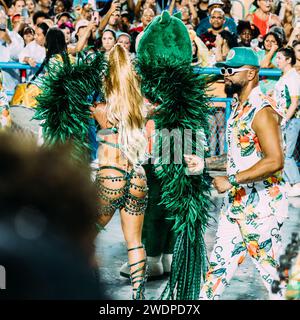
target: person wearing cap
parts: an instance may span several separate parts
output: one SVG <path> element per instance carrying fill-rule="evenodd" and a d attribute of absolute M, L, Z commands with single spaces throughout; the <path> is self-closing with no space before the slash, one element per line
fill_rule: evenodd
<path fill-rule="evenodd" d="M 225 193 L 219 220 L 216 241 L 211 255 L 209 267 L 200 295 L 200 299 L 219 299 L 223 291 L 227 287 L 237 268 L 241 264 L 248 253 L 259 272 L 263 283 L 268 291 L 270 299 L 282 299 L 282 291 L 272 296 L 271 288 L 273 281 L 278 278 L 277 270 L 281 239 L 281 228 L 288 211 L 288 205 L 282 173 L 284 158 L 282 143 L 283 139 L 280 127 L 283 114 L 277 107 L 276 102 L 262 93 L 259 86 L 259 63 L 257 55 L 251 48 L 241 47 L 235 47 L 229 52 L 226 61 L 217 63 L 216 67 L 221 67 L 220 73 L 224 75 L 225 93 L 236 96 L 232 103 L 232 111 L 227 123 L 227 142 L 228 146 L 227 163 L 227 175 L 214 177 L 213 184 L 219 194 Z"/>
<path fill-rule="evenodd" d="M 213 9 L 218 8 L 222 9 L 224 5 L 224 3 L 220 0 L 209 0 L 208 7 L 208 11 L 209 15 L 205 18 L 201 20 L 196 30 L 197 35 L 199 36 L 204 33 L 210 28 L 211 28 L 210 16 Z M 230 32 L 235 34 L 237 33 L 236 24 L 232 18 L 226 17 L 225 16 L 224 29 L 226 26 Z"/>
<path fill-rule="evenodd" d="M 14 32 L 19 33 L 19 32 L 22 28 L 24 25 L 24 20 L 21 15 L 22 14 L 16 13 L 11 17 L 12 27 Z"/>

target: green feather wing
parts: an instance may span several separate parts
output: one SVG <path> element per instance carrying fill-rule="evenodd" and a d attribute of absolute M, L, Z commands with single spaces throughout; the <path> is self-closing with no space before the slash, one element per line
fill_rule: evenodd
<path fill-rule="evenodd" d="M 46 75 L 42 77 L 40 87 L 42 91 L 37 98 L 37 107 L 34 119 L 41 120 L 43 129 L 43 136 L 46 144 L 50 144 L 71 142 L 74 148 L 73 156 L 78 160 L 85 158 L 88 154 L 88 150 L 89 146 L 87 140 L 88 130 L 89 126 L 90 112 L 89 108 L 91 104 L 87 99 L 96 91 L 101 92 L 102 75 L 107 69 L 105 60 L 103 54 L 98 54 L 92 57 L 80 58 L 73 65 L 67 62 L 63 63 L 57 60 L 52 63 Z M 69 59 L 63 59 L 65 62 Z"/>
<path fill-rule="evenodd" d="M 161 182 L 162 194 L 161 202 L 169 211 L 171 216 L 175 221 L 175 229 L 177 233 L 177 238 L 174 250 L 170 277 L 167 285 L 161 296 L 161 299 L 199 299 L 200 284 L 205 274 L 207 258 L 205 245 L 203 237 L 205 229 L 208 225 L 210 201 L 210 180 L 207 172 L 199 175 L 186 175 L 186 164 L 177 164 L 172 161 L 178 145 L 174 144 L 174 136 L 170 138 L 170 164 L 164 164 L 164 159 L 161 155 L 162 149 L 166 144 L 165 138 L 160 136 L 158 140 L 159 153 L 156 162 L 156 173 Z M 190 65 L 180 63 L 162 58 L 156 62 L 146 58 L 138 62 L 138 70 L 142 80 L 142 89 L 145 96 L 153 103 L 159 103 L 158 111 L 154 117 L 156 129 L 158 132 L 166 128 L 169 130 L 176 129 L 180 131 L 182 138 L 187 128 L 194 133 L 201 132 L 208 136 L 208 124 L 207 117 L 210 113 L 209 100 L 206 94 L 210 79 L 195 73 Z M 190 140 L 194 154 L 196 148 L 196 138 Z"/>

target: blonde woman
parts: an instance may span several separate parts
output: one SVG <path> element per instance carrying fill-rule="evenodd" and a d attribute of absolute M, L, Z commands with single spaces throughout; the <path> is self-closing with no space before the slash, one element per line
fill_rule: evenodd
<path fill-rule="evenodd" d="M 133 299 L 144 299 L 144 286 L 146 278 L 146 253 L 141 241 L 141 236 L 145 210 L 147 205 L 147 183 L 144 170 L 141 165 L 145 158 L 147 142 L 143 132 L 145 121 L 142 111 L 143 103 L 139 80 L 133 69 L 128 53 L 120 44 L 116 44 L 108 54 L 109 72 L 104 79 L 104 90 L 106 103 L 100 103 L 90 109 L 101 128 L 99 135 L 101 144 L 98 151 L 99 169 L 96 179 L 99 192 L 100 215 L 99 222 L 104 227 L 111 219 L 116 210 L 120 210 L 122 228 L 128 251 L 128 258 L 131 276 L 131 281 L 133 289 Z"/>

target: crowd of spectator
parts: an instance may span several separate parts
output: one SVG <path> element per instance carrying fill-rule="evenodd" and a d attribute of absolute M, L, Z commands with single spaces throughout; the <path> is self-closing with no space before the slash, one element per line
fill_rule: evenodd
<path fill-rule="evenodd" d="M 138 41 L 143 31 L 150 21 L 164 9 L 173 13 L 181 11 L 182 15 L 182 20 L 190 31 L 190 36 L 193 46 L 193 64 L 202 67 L 211 67 L 217 62 L 225 59 L 228 52 L 234 46 L 246 46 L 254 48 L 259 54 L 262 67 L 271 68 L 276 66 L 276 51 L 286 45 L 292 46 L 295 41 L 300 40 L 300 1 L 290 0 L 249 0 L 245 1 L 227 0 L 114 0 L 110 2 L 93 0 L 32 0 L 0 0 L 0 62 L 17 61 L 28 64 L 34 68 L 46 58 L 45 37 L 48 29 L 55 26 L 64 31 L 69 53 L 74 56 L 82 50 L 101 50 L 107 53 L 116 42 L 122 43 L 131 53 L 132 58 L 134 59 Z M 20 73 L 16 70 L 4 70 L 4 88 L 11 91 L 20 80 Z M 270 92 L 270 87 L 265 92 Z"/>
<path fill-rule="evenodd" d="M 227 55 L 231 48 L 238 46 L 252 47 L 259 56 L 261 67 L 266 68 L 278 68 L 277 59 L 277 54 L 280 49 L 287 47 L 292 47 L 296 56 L 295 70 L 300 73 L 300 0 L 167 0 L 114 0 L 110 1 L 98 0 L 36 0 L 0 0 L 0 62 L 8 62 L 13 61 L 27 64 L 32 67 L 32 71 L 27 72 L 27 79 L 33 76 L 37 69 L 37 65 L 43 62 L 46 57 L 46 48 L 45 41 L 48 30 L 54 27 L 61 29 L 64 34 L 69 54 L 75 58 L 79 52 L 87 53 L 95 51 L 102 51 L 107 54 L 116 42 L 121 43 L 130 53 L 133 60 L 139 40 L 144 30 L 154 17 L 160 14 L 164 10 L 168 10 L 171 14 L 181 12 L 183 22 L 189 31 L 193 52 L 193 65 L 199 67 L 213 67 L 216 62 L 225 60 Z M 2 73 L 4 90 L 13 91 L 17 84 L 24 79 L 24 72 L 16 69 L 4 69 Z M 263 93 L 272 96 L 278 79 L 269 76 L 261 79 L 260 84 Z M 219 138 L 218 151 L 212 149 L 212 154 L 224 153 L 223 137 Z M 218 111 L 218 122 L 224 123 L 224 109 Z M 216 117 L 212 117 L 211 124 L 215 125 Z M 296 111 L 294 117 L 300 117 Z"/>

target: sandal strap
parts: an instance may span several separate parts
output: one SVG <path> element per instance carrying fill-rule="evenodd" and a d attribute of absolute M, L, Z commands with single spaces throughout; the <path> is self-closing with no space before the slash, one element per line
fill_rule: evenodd
<path fill-rule="evenodd" d="M 146 261 L 147 260 L 143 259 L 139 261 L 135 263 L 133 263 L 128 265 L 130 268 L 137 265 L 141 263 L 146 263 Z"/>
<path fill-rule="evenodd" d="M 131 251 L 139 249 L 143 249 L 142 248 L 144 249 L 144 245 L 140 245 L 142 246 L 135 247 L 128 249 L 128 252 Z"/>
<path fill-rule="evenodd" d="M 137 275 L 133 277 L 131 277 L 131 282 L 133 283 L 135 283 L 140 282 L 138 281 L 144 279 L 144 275 L 142 273 L 141 275 Z M 137 280 L 138 279 L 140 280 Z"/>
<path fill-rule="evenodd" d="M 144 265 L 138 268 L 132 272 L 130 274 L 132 278 L 133 275 L 137 275 L 135 274 L 142 272 L 146 270 L 146 266 L 144 263 Z"/>

